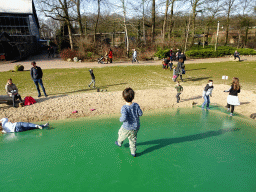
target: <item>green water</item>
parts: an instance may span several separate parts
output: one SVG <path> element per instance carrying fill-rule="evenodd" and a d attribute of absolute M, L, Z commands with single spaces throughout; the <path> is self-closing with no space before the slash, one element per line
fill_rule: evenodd
<path fill-rule="evenodd" d="M 114 144 L 117 138 L 117 133 L 121 124 L 118 118 L 86 118 L 73 121 L 69 120 L 64 122 L 51 122 L 51 127 L 43 130 L 34 130 L 20 133 L 0 135 L 0 191 L 7 191 L 125 191 L 204 191 L 256 192 L 256 134 L 255 121 L 238 116 L 230 117 L 221 109 L 214 109 L 210 111 L 203 111 L 197 107 L 192 109 L 177 109 L 163 113 L 147 113 L 141 119 L 141 129 L 138 134 L 137 152 L 139 157 L 133 158 L 130 153 L 127 139 L 121 149 Z"/>

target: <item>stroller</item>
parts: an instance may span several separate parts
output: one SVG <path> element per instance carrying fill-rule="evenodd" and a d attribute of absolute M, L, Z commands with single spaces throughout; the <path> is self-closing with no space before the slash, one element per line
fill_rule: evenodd
<path fill-rule="evenodd" d="M 99 59 L 98 57 L 98 64 L 104 64 L 104 63 L 103 60 L 104 62 L 104 57 L 102 55 Z"/>

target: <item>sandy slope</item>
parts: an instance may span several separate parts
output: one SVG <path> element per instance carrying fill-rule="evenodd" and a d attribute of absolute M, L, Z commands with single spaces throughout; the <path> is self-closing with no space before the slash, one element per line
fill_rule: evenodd
<path fill-rule="evenodd" d="M 8 107 L 1 105 L 0 110 L 1 116 L 6 116 L 12 121 L 44 121 L 91 116 L 109 114 L 120 114 L 120 109 L 125 103 L 122 97 L 122 91 L 117 92 L 104 92 L 84 93 L 68 95 L 55 96 L 51 96 L 47 98 L 40 98 L 36 104 L 19 108 Z M 192 102 L 196 102 L 199 106 L 203 103 L 202 92 L 205 85 L 201 86 L 184 86 L 184 90 L 181 96 L 181 101 L 178 105 L 176 102 L 176 90 L 172 87 L 168 87 L 163 89 L 135 90 L 136 93 L 134 102 L 138 102 L 144 112 L 153 109 L 158 109 L 184 107 L 192 107 Z M 239 98 L 241 105 L 235 108 L 235 112 L 242 114 L 248 117 L 253 113 L 255 113 L 256 105 L 256 95 L 249 91 L 241 90 Z M 213 96 L 210 103 L 226 106 L 226 100 L 228 93 L 222 92 L 230 87 L 227 85 L 214 85 Z M 79 113 L 72 114 L 76 109 Z M 91 109 L 96 109 L 93 111 L 89 110 Z"/>

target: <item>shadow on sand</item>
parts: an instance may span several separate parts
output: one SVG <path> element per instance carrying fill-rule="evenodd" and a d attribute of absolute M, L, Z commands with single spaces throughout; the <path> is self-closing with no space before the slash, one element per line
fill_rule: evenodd
<path fill-rule="evenodd" d="M 112 86 L 115 86 L 129 84 L 127 83 L 121 83 L 117 84 L 113 84 L 109 85 L 101 86 L 94 88 L 88 88 L 74 91 L 59 93 L 53 94 L 56 95 L 62 95 L 66 96 L 66 94 L 72 93 L 87 92 L 85 91 L 96 90 L 97 92 L 97 89 L 105 89 Z M 86 85 L 87 87 L 89 86 L 87 85 Z"/>

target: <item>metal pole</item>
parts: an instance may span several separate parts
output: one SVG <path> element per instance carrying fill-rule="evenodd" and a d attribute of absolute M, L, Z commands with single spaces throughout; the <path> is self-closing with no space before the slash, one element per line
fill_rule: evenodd
<path fill-rule="evenodd" d="M 218 22 L 217 29 L 216 39 L 215 48 L 215 52 L 217 49 L 218 40 L 219 28 L 219 20 Z"/>

